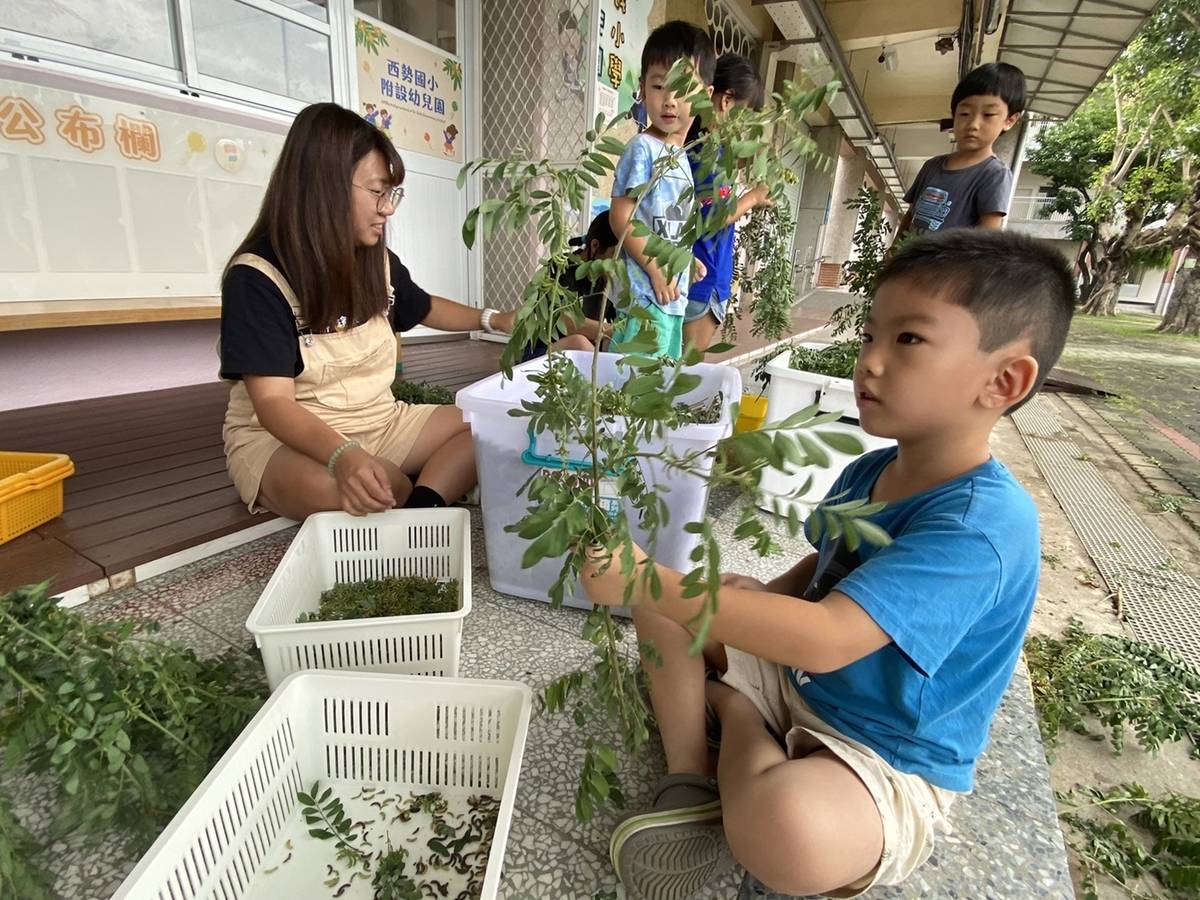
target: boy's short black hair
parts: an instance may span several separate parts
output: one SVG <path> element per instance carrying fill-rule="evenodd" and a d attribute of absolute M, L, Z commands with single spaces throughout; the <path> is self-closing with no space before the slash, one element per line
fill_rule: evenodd
<path fill-rule="evenodd" d="M 716 54 L 712 41 L 707 32 L 683 20 L 673 20 L 658 27 L 649 35 L 642 51 L 640 76 L 643 80 L 649 67 L 656 64 L 669 68 L 680 58 L 696 59 L 699 75 L 707 86 L 712 84 L 716 62 Z"/>
<path fill-rule="evenodd" d="M 1027 236 L 998 230 L 962 228 L 930 233 L 905 244 L 881 271 L 876 286 L 899 279 L 963 307 L 974 316 L 980 331 L 980 349 L 987 352 L 1024 337 L 1030 340 L 1032 354 L 1038 364 L 1038 379 L 1028 395 L 1006 411 L 1012 413 L 1037 392 L 1059 357 L 1067 339 L 1076 300 L 1075 280 L 1064 256 L 1056 250 Z"/>
<path fill-rule="evenodd" d="M 981 65 L 973 70 L 956 86 L 951 99 L 951 113 L 953 114 L 960 102 L 968 97 L 986 95 L 998 96 L 1007 104 L 1009 115 L 1023 113 L 1026 103 L 1026 84 L 1025 77 L 1021 69 L 1008 63 L 998 62 Z"/>
<path fill-rule="evenodd" d="M 598 242 L 602 250 L 615 247 L 618 242 L 610 223 L 609 212 L 605 210 L 593 218 L 585 236 L 572 237 L 568 242 L 572 246 L 589 247 L 593 239 Z"/>

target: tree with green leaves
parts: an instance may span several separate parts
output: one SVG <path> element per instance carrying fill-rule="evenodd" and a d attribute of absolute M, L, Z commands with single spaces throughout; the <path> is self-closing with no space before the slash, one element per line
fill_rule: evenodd
<path fill-rule="evenodd" d="M 1200 58 L 1200 0 L 1167 0 L 1153 15 L 1094 92 L 1069 119 L 1043 131 L 1029 161 L 1033 171 L 1048 178 L 1058 194 L 1045 212 L 1068 214 L 1067 236 L 1081 242 L 1079 265 L 1083 278 L 1081 309 L 1097 316 L 1114 314 L 1125 277 L 1135 265 L 1164 265 L 1175 248 L 1195 241 L 1197 208 L 1200 197 L 1196 182 L 1200 153 L 1200 82 L 1195 73 L 1196 59 Z"/>
<path fill-rule="evenodd" d="M 699 450 L 677 451 L 668 439 L 672 430 L 692 419 L 684 400 L 702 381 L 688 366 L 702 361 L 706 349 L 689 347 L 681 361 L 655 358 L 651 316 L 633 303 L 619 244 L 614 258 L 581 262 L 570 258 L 569 239 L 584 207 L 586 189 L 614 170 L 625 145 L 613 134 L 619 118 L 606 123 L 599 116 L 575 165 L 562 166 L 518 151 L 501 158 L 475 160 L 461 170 L 460 184 L 476 170 L 491 184 L 493 197 L 468 214 L 462 232 L 468 245 L 500 230 L 534 224 L 545 254 L 524 292 L 500 366 L 507 376 L 527 345 L 539 341 L 549 346 L 583 315 L 580 296 L 562 285 L 555 274 L 570 265 L 582 281 L 601 277 L 614 287 L 620 312 L 643 324 L 636 337 L 615 348 L 627 377 L 618 384 L 598 384 L 598 349 L 593 352 L 589 371 L 556 352 L 531 378 L 536 394 L 510 413 L 528 419 L 532 431 L 551 434 L 563 450 L 571 443 L 585 447 L 585 464 L 534 471 L 524 488 L 531 504 L 525 516 L 507 528 L 528 542 L 522 561 L 527 568 L 547 558 L 564 560 L 549 599 L 557 606 L 588 560 L 618 567 L 630 593 L 641 578 L 654 598 L 662 593 L 654 567 L 635 565 L 633 524 L 649 535 L 645 549 L 653 558 L 659 528 L 667 524 L 667 506 L 658 486 L 646 476 L 651 458 L 657 467 L 739 489 L 747 499 L 734 534 L 765 555 L 778 546 L 752 505 L 763 468 L 829 464 L 827 447 L 854 453 L 862 449 L 851 437 L 819 430 L 837 414 L 821 415 L 815 406 L 762 430 L 736 435 Z M 543 700 L 548 711 L 570 710 L 579 725 L 598 724 L 601 734 L 588 739 L 576 797 L 576 814 L 586 820 L 604 803 L 620 803 L 620 756 L 637 757 L 653 732 L 637 651 L 653 659 L 653 647 L 633 647 L 622 641 L 622 626 L 605 607 L 596 607 L 586 620 L 583 636 L 595 646 L 591 668 L 564 676 L 547 686 Z M 789 83 L 760 111 L 737 107 L 719 119 L 688 61 L 680 60 L 668 75 L 668 88 L 687 99 L 706 127 L 704 135 L 684 147 L 700 157 L 699 183 L 715 171 L 714 184 L 772 184 L 772 200 L 781 200 L 785 174 L 807 160 L 824 165 L 803 125 L 804 116 L 828 101 L 838 85 L 806 90 Z M 696 203 L 676 240 L 662 239 L 634 216 L 632 228 L 669 281 L 691 265 L 694 241 L 721 228 L 737 202 L 737 190 L 724 197 L 710 188 L 708 214 Z M 690 596 L 705 597 L 704 609 L 693 622 L 695 653 L 702 647 L 717 603 L 722 555 L 710 521 L 668 523 L 697 537 L 692 570 L 683 578 Z M 813 517 L 817 528 L 835 529 L 853 543 L 882 537 L 864 518 L 878 509 L 859 502 L 821 507 Z M 761 304 L 750 304 L 756 332 L 777 338 L 788 321 Z M 627 506 L 612 515 L 600 489 L 610 479 Z M 633 190 L 638 203 L 672 162 L 664 153 L 647 184 Z M 787 515 L 791 534 L 798 534 L 801 522 L 793 508 Z M 736 398 L 725 398 L 732 420 L 738 416 Z"/>

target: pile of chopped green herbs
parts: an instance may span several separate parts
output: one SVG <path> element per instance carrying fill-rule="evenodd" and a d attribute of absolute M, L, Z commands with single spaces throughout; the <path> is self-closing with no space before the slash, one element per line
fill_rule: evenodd
<path fill-rule="evenodd" d="M 322 593 L 318 610 L 314 613 L 302 613 L 296 621 L 300 623 L 326 621 L 420 615 L 452 612 L 459 609 L 458 581 L 454 579 L 443 582 L 418 576 L 390 577 L 351 583 L 340 583 Z"/>
<path fill-rule="evenodd" d="M 1025 642 L 1025 655 L 1042 735 L 1048 754 L 1058 745 L 1063 729 L 1087 736 L 1098 726 L 1106 732 L 1116 755 L 1122 752 L 1129 731 L 1146 751 L 1155 752 L 1165 743 L 1181 740 L 1191 743 L 1191 755 L 1200 760 L 1200 672 L 1169 649 L 1121 635 L 1086 632 L 1079 620 L 1072 619 L 1060 639 L 1038 634 Z"/>
<path fill-rule="evenodd" d="M 442 386 L 407 381 L 403 379 L 397 379 L 391 386 L 392 395 L 398 401 L 414 405 L 452 405 L 455 401 L 455 394 Z"/>

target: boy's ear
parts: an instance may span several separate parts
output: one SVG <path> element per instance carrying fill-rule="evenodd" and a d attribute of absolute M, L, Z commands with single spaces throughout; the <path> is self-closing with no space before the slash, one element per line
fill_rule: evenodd
<path fill-rule="evenodd" d="M 1020 119 L 1023 113 L 1019 112 L 1010 115 L 1006 120 L 1004 128 L 1004 132 L 1010 130 Z"/>
<path fill-rule="evenodd" d="M 1038 380 L 1039 374 L 1039 366 L 1037 361 L 1029 352 L 1025 341 L 996 350 L 997 367 L 992 377 L 984 387 L 980 401 L 985 408 L 997 409 L 1002 412 L 1022 400 L 1032 391 Z"/>

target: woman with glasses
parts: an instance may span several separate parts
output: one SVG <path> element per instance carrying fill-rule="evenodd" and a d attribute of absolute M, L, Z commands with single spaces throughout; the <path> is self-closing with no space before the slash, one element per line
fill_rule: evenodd
<path fill-rule="evenodd" d="M 395 507 L 441 507 L 464 496 L 477 483 L 471 434 L 457 407 L 396 403 L 390 392 L 396 361 L 395 333 L 421 324 L 447 331 L 509 332 L 513 315 L 471 308 L 423 291 L 385 242 L 386 223 L 403 197 L 404 165 L 387 136 L 352 112 L 329 102 L 308 107 L 295 118 L 269 182 L 258 219 L 231 258 L 222 277 L 221 376 L 233 383 L 223 430 L 228 470 L 242 498 L 254 512 L 263 507 L 297 521 L 316 511 L 341 509 L 358 516 Z"/>

